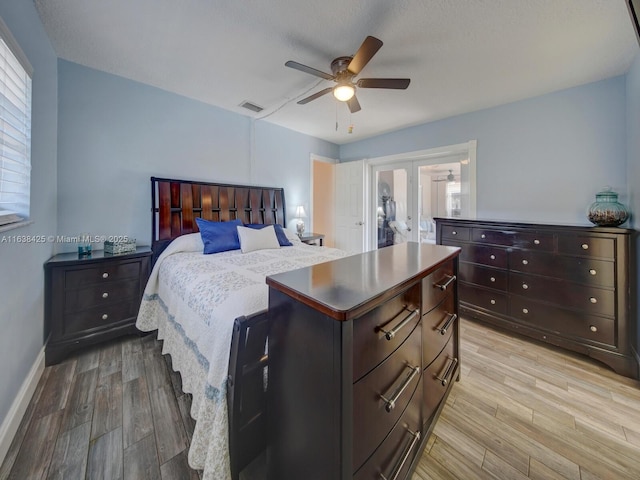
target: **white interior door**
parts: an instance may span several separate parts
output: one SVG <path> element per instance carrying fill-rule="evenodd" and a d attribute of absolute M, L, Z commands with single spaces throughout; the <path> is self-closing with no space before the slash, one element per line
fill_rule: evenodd
<path fill-rule="evenodd" d="M 336 186 L 335 219 L 336 217 L 335 244 L 336 248 L 342 249 L 354 253 L 360 253 L 365 250 L 366 240 L 365 221 L 364 160 L 337 164 L 335 172 Z"/>

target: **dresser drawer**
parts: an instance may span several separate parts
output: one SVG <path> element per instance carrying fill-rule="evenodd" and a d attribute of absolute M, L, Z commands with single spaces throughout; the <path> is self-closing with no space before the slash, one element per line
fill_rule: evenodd
<path fill-rule="evenodd" d="M 102 285 L 88 287 L 65 291 L 65 298 L 64 311 L 69 312 L 81 310 L 92 307 L 125 301 L 134 298 L 138 298 L 140 291 L 140 281 L 138 277 L 134 279 L 116 282 L 109 282 Z"/>
<path fill-rule="evenodd" d="M 441 235 L 443 239 L 449 239 L 461 241 L 468 241 L 470 238 L 470 228 L 465 227 L 446 225 L 447 224 L 443 225 L 442 224 Z"/>
<path fill-rule="evenodd" d="M 555 248 L 555 237 L 552 233 L 529 231 L 516 231 L 513 240 L 513 246 L 519 248 L 540 251 L 553 252 Z"/>
<path fill-rule="evenodd" d="M 452 337 L 443 350 L 433 362 L 425 369 L 424 374 L 423 397 L 424 395 L 423 416 L 425 422 L 431 417 L 438 407 L 444 396 L 450 383 L 455 380 L 458 369 L 458 364 L 457 353 L 455 349 L 456 341 L 455 337 Z"/>
<path fill-rule="evenodd" d="M 504 248 L 491 246 L 473 245 L 468 245 L 466 248 L 466 255 L 461 255 L 461 259 L 468 262 L 480 264 L 497 268 L 506 268 L 508 264 L 508 251 Z M 463 254 L 465 253 L 463 249 Z"/>
<path fill-rule="evenodd" d="M 552 303 L 562 307 L 577 309 L 589 314 L 597 314 L 615 316 L 615 292 L 611 290 L 572 283 L 562 280 L 515 273 L 510 273 L 509 278 L 509 292 L 526 298 L 542 300 L 546 303 Z"/>
<path fill-rule="evenodd" d="M 587 236 L 563 236 L 558 237 L 558 252 L 563 254 L 597 257 L 611 259 L 615 258 L 615 240 L 611 238 L 607 238 Z"/>
<path fill-rule="evenodd" d="M 580 312 L 563 309 L 551 305 L 547 305 L 512 295 L 510 305 L 510 315 L 530 325 L 574 340 L 579 339 L 595 342 L 609 346 L 616 346 L 615 327 L 615 320 L 586 314 Z"/>
<path fill-rule="evenodd" d="M 448 295 L 442 303 L 422 317 L 423 345 L 423 367 L 428 365 L 436 358 L 450 338 L 457 325 L 458 319 L 455 309 L 454 295 Z"/>
<path fill-rule="evenodd" d="M 510 269 L 515 271 L 570 280 L 574 282 L 615 288 L 615 265 L 613 261 L 597 260 L 585 257 L 583 258 L 532 252 L 528 251 L 514 250 L 510 252 Z"/>
<path fill-rule="evenodd" d="M 402 479 L 406 477 L 412 458 L 420 453 L 415 451 L 419 448 L 421 438 L 418 436 L 423 423 L 422 413 L 422 379 L 417 388 L 407 408 L 388 436 L 363 466 L 353 476 L 354 480 L 380 480 L 382 473 L 387 479 L 398 478 Z"/>
<path fill-rule="evenodd" d="M 459 263 L 460 281 L 471 283 L 503 291 L 507 290 L 507 270 L 498 269 L 465 263 Z"/>
<path fill-rule="evenodd" d="M 82 311 L 65 314 L 65 320 L 62 325 L 64 329 L 61 336 L 70 335 L 76 333 L 87 332 L 90 330 L 105 327 L 111 327 L 121 321 L 132 319 L 137 315 L 140 303 L 137 299 L 129 302 L 123 302 L 90 308 Z"/>
<path fill-rule="evenodd" d="M 421 376 L 421 327 L 416 327 L 412 333 L 396 351 L 374 370 L 353 385 L 353 405 L 355 406 L 353 414 L 353 432 L 362 432 L 353 438 L 353 464 L 356 469 L 361 466 L 388 434 L 392 427 L 400 417 L 412 397 Z"/>
<path fill-rule="evenodd" d="M 422 314 L 426 313 L 439 304 L 449 293 L 455 289 L 457 280 L 454 276 L 454 267 L 452 261 L 448 261 L 442 266 L 426 277 L 422 281 Z"/>
<path fill-rule="evenodd" d="M 483 228 L 473 228 L 471 237 L 474 242 L 480 243 L 508 246 L 512 246 L 515 233 L 513 231 L 489 229 Z"/>
<path fill-rule="evenodd" d="M 356 381 L 375 367 L 397 349 L 420 321 L 420 284 L 416 283 L 413 287 L 359 318 L 354 320 L 353 329 L 353 381 Z"/>
<path fill-rule="evenodd" d="M 501 292 L 473 286 L 462 282 L 459 285 L 459 296 L 460 302 L 464 303 L 500 314 L 506 314 L 508 310 L 507 294 Z"/>
<path fill-rule="evenodd" d="M 92 284 L 100 284 L 113 281 L 140 277 L 141 267 L 141 260 L 133 261 L 115 263 L 104 263 L 103 265 L 86 268 L 70 269 L 65 272 L 65 289 L 71 289 L 80 288 Z"/>

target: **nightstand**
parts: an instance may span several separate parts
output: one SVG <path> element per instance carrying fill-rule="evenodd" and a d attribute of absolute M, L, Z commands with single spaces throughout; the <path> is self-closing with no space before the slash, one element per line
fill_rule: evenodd
<path fill-rule="evenodd" d="M 317 240 L 319 242 L 319 246 L 323 246 L 323 240 L 325 236 L 324 234 L 312 233 L 306 233 L 308 234 L 303 234 L 299 237 L 302 242 L 310 245 L 315 244 Z"/>
<path fill-rule="evenodd" d="M 135 252 L 127 254 L 111 255 L 97 250 L 87 257 L 78 257 L 78 253 L 66 253 L 55 255 L 44 264 L 45 272 L 45 338 L 49 337 L 45 349 L 45 365 L 58 363 L 75 350 L 126 334 L 139 333 L 135 326 L 137 314 L 142 296 L 150 271 L 152 253 L 149 247 L 138 247 Z"/>

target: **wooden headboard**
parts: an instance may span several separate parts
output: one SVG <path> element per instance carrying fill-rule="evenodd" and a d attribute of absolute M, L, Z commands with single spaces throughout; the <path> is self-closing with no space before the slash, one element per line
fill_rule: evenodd
<path fill-rule="evenodd" d="M 213 221 L 226 221 L 238 219 L 245 223 L 279 224 L 286 228 L 284 190 L 280 188 L 224 184 L 151 177 L 152 207 L 152 246 L 154 261 L 172 240 L 182 235 L 199 231 L 195 219 L 197 217 Z"/>

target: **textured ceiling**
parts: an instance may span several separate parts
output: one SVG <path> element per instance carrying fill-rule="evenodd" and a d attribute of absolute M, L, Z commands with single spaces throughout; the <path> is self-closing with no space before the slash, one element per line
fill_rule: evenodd
<path fill-rule="evenodd" d="M 340 144 L 414 125 L 583 84 L 626 73 L 638 48 L 624 0 L 242 0 L 34 0 L 58 57 L 147 84 Z M 328 94 L 303 106 L 295 101 L 334 83 L 283 66 L 288 59 L 331 73 L 330 62 L 338 56 L 353 55 L 368 34 L 383 40 L 384 45 L 358 77 L 409 77 L 412 82 L 407 90 L 358 89 L 357 95 L 363 110 L 351 115 L 347 107 Z M 266 108 L 258 115 L 238 106 L 246 100 Z"/>

